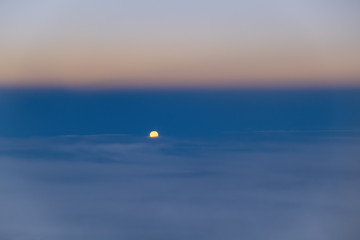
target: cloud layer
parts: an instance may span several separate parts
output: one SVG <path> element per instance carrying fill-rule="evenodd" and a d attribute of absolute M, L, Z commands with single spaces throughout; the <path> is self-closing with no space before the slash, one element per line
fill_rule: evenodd
<path fill-rule="evenodd" d="M 303 141 L 291 134 L 286 141 L 277 141 L 265 138 L 254 141 L 215 141 L 163 139 L 152 140 L 118 135 L 95 135 L 34 138 L 4 138 L 0 140 L 0 238 L 16 240 L 44 239 L 63 240 L 87 239 L 91 240 L 104 239 L 210 239 L 268 239 L 319 240 L 356 239 L 360 234 L 358 226 L 360 219 L 360 195 L 358 191 L 360 182 L 359 147 L 360 139 L 356 137 L 325 137 Z"/>

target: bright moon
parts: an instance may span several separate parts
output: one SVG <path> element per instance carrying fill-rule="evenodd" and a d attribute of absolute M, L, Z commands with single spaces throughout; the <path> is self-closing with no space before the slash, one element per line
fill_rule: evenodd
<path fill-rule="evenodd" d="M 159 137 L 159 135 L 157 131 L 151 131 L 149 137 L 151 138 L 155 138 Z"/>

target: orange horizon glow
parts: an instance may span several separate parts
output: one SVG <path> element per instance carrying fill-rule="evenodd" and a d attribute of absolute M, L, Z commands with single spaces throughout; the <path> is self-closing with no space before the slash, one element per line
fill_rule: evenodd
<path fill-rule="evenodd" d="M 267 86 L 325 86 L 360 85 L 360 56 L 358 23 L 360 20 L 356 11 L 360 6 L 346 1 L 302 0 L 287 1 L 283 0 L 268 1 L 258 0 L 239 3 L 228 0 L 222 1 L 186 0 L 169 3 L 152 1 L 125 1 L 121 3 L 108 0 L 103 2 L 78 0 L 70 2 L 40 0 L 36 5 L 22 0 L 16 4 L 11 2 L 0 4 L 6 10 L 0 17 L 0 28 L 2 32 L 2 39 L 0 43 L 0 86 L 54 86 L 77 87 L 97 86 L 134 87 L 156 87 Z"/>

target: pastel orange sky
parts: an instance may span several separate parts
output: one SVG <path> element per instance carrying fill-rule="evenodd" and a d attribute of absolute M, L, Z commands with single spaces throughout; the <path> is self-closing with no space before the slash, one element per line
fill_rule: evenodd
<path fill-rule="evenodd" d="M 77 0 L 39 0 L 35 1 L 14 0 L 0 2 L 0 86 L 18 85 L 113 86 L 218 86 L 236 85 L 240 86 L 257 85 L 360 85 L 360 26 L 360 4 L 350 0 L 277 0 L 273 1 L 189 0 L 176 1 L 154 0 L 111 1 Z"/>

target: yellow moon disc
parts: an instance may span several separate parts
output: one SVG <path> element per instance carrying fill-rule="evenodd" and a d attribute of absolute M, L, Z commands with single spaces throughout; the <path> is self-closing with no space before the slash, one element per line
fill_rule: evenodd
<path fill-rule="evenodd" d="M 149 135 L 150 138 L 155 138 L 159 137 L 159 135 L 157 131 L 151 131 Z"/>

